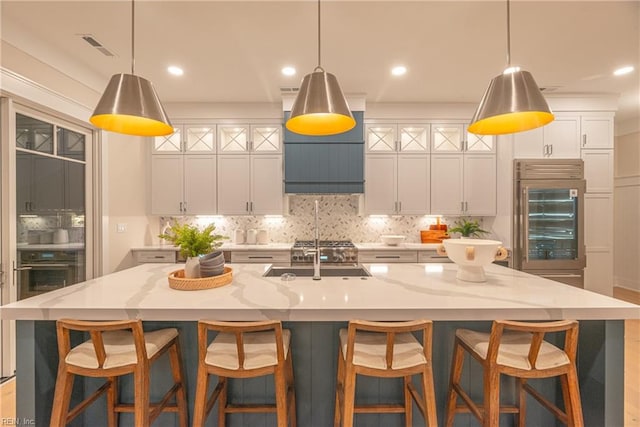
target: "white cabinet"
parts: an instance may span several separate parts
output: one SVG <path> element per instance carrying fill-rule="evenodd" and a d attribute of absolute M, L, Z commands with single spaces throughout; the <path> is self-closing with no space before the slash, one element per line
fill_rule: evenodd
<path fill-rule="evenodd" d="M 153 137 L 152 154 L 175 154 L 179 153 L 202 154 L 214 154 L 216 151 L 216 128 L 215 124 L 182 124 L 176 125 L 172 134 L 165 136 Z"/>
<path fill-rule="evenodd" d="M 429 143 L 430 129 L 429 124 L 421 123 L 368 123 L 365 127 L 365 151 L 368 153 L 388 153 L 392 152 L 413 153 L 429 153 L 430 141 Z"/>
<path fill-rule="evenodd" d="M 365 168 L 365 213 L 370 214 L 409 214 L 424 215 L 430 212 L 430 199 L 429 194 L 430 190 L 429 155 L 425 154 L 367 154 Z"/>
<path fill-rule="evenodd" d="M 432 214 L 445 215 L 496 216 L 496 155 L 465 153 L 463 154 L 431 154 L 431 210 Z"/>
<path fill-rule="evenodd" d="M 282 128 L 281 124 L 227 124 L 223 125 L 218 125 L 218 139 L 219 143 L 218 152 L 222 154 L 238 154 L 242 153 L 267 154 L 282 153 L 282 138 L 281 136 Z"/>
<path fill-rule="evenodd" d="M 613 118 L 610 114 L 605 116 L 583 116 L 581 119 L 582 145 L 582 149 L 613 149 L 613 138 L 614 134 L 613 127 Z"/>
<path fill-rule="evenodd" d="M 231 263 L 260 263 L 271 264 L 279 266 L 290 266 L 291 260 L 291 254 L 290 250 L 283 251 L 273 250 L 252 250 L 242 251 L 244 250 L 237 251 L 235 250 L 231 252 Z"/>
<path fill-rule="evenodd" d="M 260 155 L 239 154 L 235 155 L 218 155 L 218 213 L 222 215 L 249 215 L 282 214 L 283 204 L 282 155 Z"/>
<path fill-rule="evenodd" d="M 135 261 L 137 265 L 147 263 L 175 263 L 177 260 L 177 251 L 172 249 L 165 250 L 132 250 L 133 256 Z"/>
<path fill-rule="evenodd" d="M 614 187 L 614 154 L 612 149 L 583 149 L 581 153 L 584 164 L 584 176 L 587 185 L 586 190 L 587 193 L 613 193 Z"/>
<path fill-rule="evenodd" d="M 216 193 L 216 157 L 212 155 L 184 155 L 180 154 L 168 155 L 152 155 L 151 174 L 152 189 L 151 196 L 151 213 L 157 215 L 213 215 L 217 212 Z"/>
<path fill-rule="evenodd" d="M 489 135 L 476 135 L 468 132 L 466 125 L 458 123 L 435 123 L 431 125 L 431 140 L 432 142 L 431 153 L 461 153 L 465 152 L 472 153 L 481 153 L 488 154 L 496 152 L 495 141 L 495 136 Z"/>
<path fill-rule="evenodd" d="M 585 240 L 587 265 L 585 271 L 584 288 L 588 290 L 611 296 L 613 288 L 613 194 L 585 194 Z"/>
<path fill-rule="evenodd" d="M 416 263 L 418 259 L 418 252 L 415 250 L 390 250 L 386 251 L 382 250 L 359 250 L 358 255 L 358 263 Z"/>
<path fill-rule="evenodd" d="M 514 158 L 580 158 L 580 117 L 576 116 L 570 116 L 556 115 L 555 120 L 548 125 L 528 131 L 518 133 L 514 134 Z"/>

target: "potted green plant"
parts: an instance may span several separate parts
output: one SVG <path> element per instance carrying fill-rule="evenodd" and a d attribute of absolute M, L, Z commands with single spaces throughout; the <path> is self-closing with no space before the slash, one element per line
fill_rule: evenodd
<path fill-rule="evenodd" d="M 471 238 L 472 237 L 483 237 L 481 236 L 488 233 L 488 231 L 482 229 L 479 224 L 477 220 L 474 220 L 462 218 L 455 221 L 454 223 L 455 227 L 449 228 L 449 233 L 459 233 L 463 237 Z"/>
<path fill-rule="evenodd" d="M 202 229 L 194 225 L 186 223 L 182 224 L 175 220 L 174 223 L 163 232 L 159 237 L 170 242 L 174 245 L 180 247 L 180 253 L 186 258 L 185 271 L 185 277 L 189 278 L 200 277 L 199 264 L 199 257 L 209 253 L 218 248 L 222 245 L 222 241 L 228 238 L 228 237 L 214 233 L 215 229 L 215 224 L 210 224 Z"/>

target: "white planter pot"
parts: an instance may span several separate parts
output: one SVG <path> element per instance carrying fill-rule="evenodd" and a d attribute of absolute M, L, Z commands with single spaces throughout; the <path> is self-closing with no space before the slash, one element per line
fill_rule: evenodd
<path fill-rule="evenodd" d="M 200 268 L 199 257 L 188 257 L 185 264 L 185 278 L 200 278 Z"/>

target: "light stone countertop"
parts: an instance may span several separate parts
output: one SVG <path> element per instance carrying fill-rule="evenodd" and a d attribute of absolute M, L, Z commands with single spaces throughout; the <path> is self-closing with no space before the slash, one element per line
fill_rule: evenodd
<path fill-rule="evenodd" d="M 279 277 L 267 278 L 261 276 L 269 268 L 269 264 L 233 264 L 233 283 L 219 288 L 199 291 L 178 291 L 168 287 L 167 274 L 183 266 L 178 264 L 145 264 L 3 306 L 0 310 L 0 319 L 53 320 L 65 317 L 93 320 L 127 319 L 193 321 L 200 319 L 239 320 L 276 319 L 294 321 L 344 321 L 356 318 L 384 320 L 402 320 L 420 318 L 436 320 L 490 320 L 503 318 L 525 320 L 572 319 L 640 319 L 640 307 L 629 303 L 496 265 L 486 267 L 487 283 L 473 283 L 456 280 L 456 264 L 365 264 L 374 277 L 365 278 L 324 278 L 320 281 L 299 277 L 292 281 L 282 281 Z"/>

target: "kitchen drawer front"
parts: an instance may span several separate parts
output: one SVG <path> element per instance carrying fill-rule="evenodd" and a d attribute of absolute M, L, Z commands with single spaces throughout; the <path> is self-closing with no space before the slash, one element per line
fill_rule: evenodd
<path fill-rule="evenodd" d="M 159 251 L 134 251 L 134 257 L 137 263 L 141 264 L 144 263 L 175 263 L 176 261 L 177 252 L 175 250 L 167 251 Z"/>
<path fill-rule="evenodd" d="M 265 263 L 283 265 L 290 265 L 291 257 L 290 251 L 232 251 L 231 256 L 231 263 Z"/>
<path fill-rule="evenodd" d="M 358 263 L 417 263 L 417 251 L 405 251 L 401 250 L 383 251 L 358 251 Z"/>
<path fill-rule="evenodd" d="M 418 251 L 418 263 L 450 263 L 452 262 L 447 255 L 438 255 L 436 251 Z"/>

